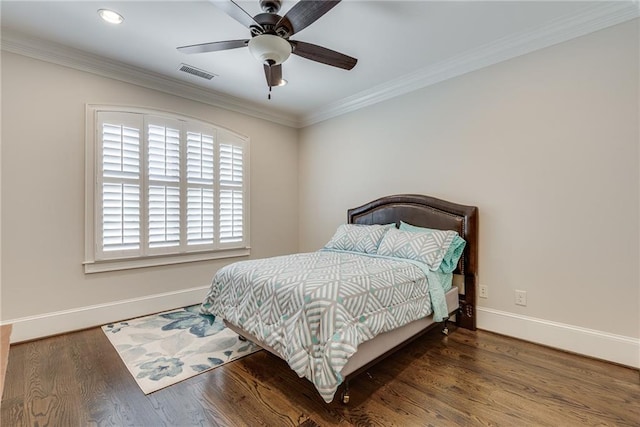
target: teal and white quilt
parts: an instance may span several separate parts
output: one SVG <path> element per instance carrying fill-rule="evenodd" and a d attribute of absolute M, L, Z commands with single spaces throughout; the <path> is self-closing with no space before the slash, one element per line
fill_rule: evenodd
<path fill-rule="evenodd" d="M 310 379 L 326 402 L 330 402 L 343 379 L 340 372 L 359 345 L 381 333 L 397 328 L 432 313 L 432 299 L 436 304 L 437 317 L 446 316 L 445 292 L 450 285 L 451 275 L 430 271 L 416 262 L 351 252 L 323 250 L 316 252 L 237 262 L 220 269 L 214 278 L 210 291 L 202 305 L 201 311 L 221 317 L 258 338 L 275 350 L 299 376 Z"/>

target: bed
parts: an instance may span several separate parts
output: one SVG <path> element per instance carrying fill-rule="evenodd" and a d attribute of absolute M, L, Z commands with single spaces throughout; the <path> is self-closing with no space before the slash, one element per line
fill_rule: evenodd
<path fill-rule="evenodd" d="M 475 305 L 478 235 L 478 211 L 476 207 L 458 204 L 423 195 L 405 194 L 384 197 L 347 211 L 347 225 L 341 226 L 326 247 L 316 252 L 234 263 L 217 272 L 209 292 L 202 305 L 202 311 L 222 317 L 229 328 L 286 361 L 297 374 L 312 381 L 325 402 L 331 402 L 338 389 L 342 387 L 341 400 L 346 404 L 349 399 L 349 380 L 439 324 L 447 331 L 446 323 L 453 315 L 458 326 L 472 330 L 476 328 Z M 407 237 L 422 242 L 448 241 L 443 247 L 453 248 L 455 239 L 464 239 L 452 265 L 446 266 L 439 256 L 418 262 L 397 257 L 393 250 L 393 241 Z M 351 231 L 369 239 L 355 239 L 360 246 L 356 251 L 334 244 Z M 366 310 L 358 319 L 355 308 Z M 425 228 L 430 229 L 425 235 L 418 233 Z M 390 302 L 384 308 L 381 300 Z"/>

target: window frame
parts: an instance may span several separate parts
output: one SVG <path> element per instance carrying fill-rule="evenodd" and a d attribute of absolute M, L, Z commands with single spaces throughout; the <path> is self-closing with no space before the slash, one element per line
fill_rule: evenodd
<path fill-rule="evenodd" d="M 223 127 L 181 114 L 147 108 L 98 104 L 86 104 L 85 167 L 85 255 L 83 264 L 85 273 L 91 273 L 168 265 L 190 262 L 246 256 L 250 255 L 250 142 L 248 137 Z M 219 160 L 220 144 L 229 143 L 242 146 L 242 238 L 239 242 L 221 243 L 219 237 L 220 180 L 215 177 L 213 186 L 216 202 L 215 225 L 214 244 L 186 246 L 187 230 L 186 200 L 187 196 L 186 161 L 187 143 L 186 136 L 188 132 L 200 132 L 205 129 L 215 130 L 214 141 L 214 177 L 218 176 L 220 165 Z M 140 249 L 131 251 L 110 251 L 106 256 L 102 248 L 102 173 L 101 155 L 102 145 L 101 131 L 98 121 L 98 113 L 131 114 L 141 115 L 140 146 Z M 148 250 L 148 234 L 143 228 L 147 221 L 145 217 L 148 213 L 148 150 L 146 136 L 147 117 L 170 123 L 180 122 L 180 182 L 181 200 L 186 202 L 180 206 L 182 237 L 179 245 L 169 250 Z"/>

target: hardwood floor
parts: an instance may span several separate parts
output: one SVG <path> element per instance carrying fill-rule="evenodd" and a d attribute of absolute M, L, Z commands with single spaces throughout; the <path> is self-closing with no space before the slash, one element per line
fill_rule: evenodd
<path fill-rule="evenodd" d="M 140 390 L 105 336 L 98 328 L 11 346 L 0 420 L 1 426 L 257 426 L 347 426 L 351 425 L 406 426 L 457 426 L 482 425 L 527 426 L 640 425 L 640 374 L 635 370 L 562 352 L 482 331 L 473 332 L 454 328 L 447 338 L 435 330 L 353 380 L 350 385 L 351 402 L 346 406 L 336 401 L 326 405 L 308 381 L 297 377 L 284 362 L 262 351 L 146 396 Z"/>
<path fill-rule="evenodd" d="M 0 325 L 0 397 L 2 396 L 4 387 L 4 381 L 8 360 L 8 356 L 11 331 L 12 331 L 12 324 L 6 325 Z"/>

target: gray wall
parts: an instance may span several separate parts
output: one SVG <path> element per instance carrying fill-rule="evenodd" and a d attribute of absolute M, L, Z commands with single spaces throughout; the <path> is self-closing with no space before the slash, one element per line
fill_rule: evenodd
<path fill-rule="evenodd" d="M 304 129 L 300 137 L 300 250 L 305 251 L 319 249 L 346 218 L 346 210 L 382 196 L 397 193 L 419 193 L 480 207 L 479 283 L 489 287 L 489 298 L 478 300 L 481 307 L 492 310 L 630 337 L 639 337 L 639 224 L 638 19 L 498 64 Z M 529 304 L 525 307 L 514 305 L 514 290 L 526 290 Z"/>
<path fill-rule="evenodd" d="M 295 129 L 110 79 L 9 53 L 2 53 L 2 319 L 7 320 L 98 305 L 116 304 L 120 301 L 167 293 L 177 293 L 194 287 L 207 286 L 216 270 L 234 259 L 84 275 L 84 193 L 85 103 L 129 105 L 174 112 L 214 123 L 250 137 L 251 173 L 251 257 L 256 258 L 296 252 L 298 244 L 297 213 L 298 133 Z M 160 310 L 161 306 L 139 304 L 139 311 Z"/>

